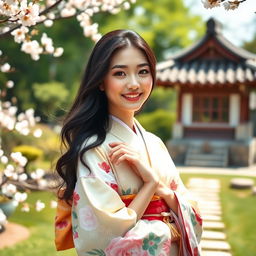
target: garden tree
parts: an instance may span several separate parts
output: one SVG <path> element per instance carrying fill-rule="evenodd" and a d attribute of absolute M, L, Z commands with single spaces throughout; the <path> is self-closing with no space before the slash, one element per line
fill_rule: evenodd
<path fill-rule="evenodd" d="M 200 37 L 204 31 L 204 26 L 201 17 L 189 13 L 189 8 L 184 5 L 183 1 L 177 0 L 160 0 L 156 1 L 140 0 L 138 5 L 132 5 L 128 11 L 121 11 L 117 17 L 108 17 L 104 18 L 105 26 L 100 26 L 100 31 L 104 33 L 112 29 L 127 28 L 136 30 L 149 44 L 153 49 L 159 62 L 161 60 L 167 55 L 187 46 L 191 45 L 194 40 Z"/>
<path fill-rule="evenodd" d="M 44 115 L 46 117 L 45 120 L 54 121 L 56 120 L 56 114 L 59 109 L 61 109 L 61 105 L 62 105 L 62 109 L 68 95 L 68 91 L 65 87 L 63 83 L 57 82 L 51 81 L 53 82 L 43 83 L 44 84 L 37 83 L 33 84 L 32 89 L 36 98 L 39 103 L 39 108 L 41 108 Z"/>
<path fill-rule="evenodd" d="M 249 51 L 249 52 L 256 53 L 256 34 L 255 32 L 254 38 L 250 41 L 244 42 L 243 44 L 243 48 Z"/>

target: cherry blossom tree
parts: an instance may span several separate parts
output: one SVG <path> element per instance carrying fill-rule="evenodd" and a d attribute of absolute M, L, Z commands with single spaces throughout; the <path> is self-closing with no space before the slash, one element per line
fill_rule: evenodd
<path fill-rule="evenodd" d="M 89 37 L 96 42 L 102 37 L 98 30 L 99 24 L 93 22 L 93 15 L 104 12 L 112 14 L 116 14 L 122 9 L 129 9 L 131 4 L 135 3 L 137 0 L 0 0 L 0 38 L 7 37 L 19 44 L 22 51 L 30 55 L 33 60 L 38 61 L 41 54 L 47 54 L 57 57 L 62 56 L 64 49 L 60 46 L 55 46 L 52 38 L 49 37 L 46 32 L 41 32 L 40 29 L 43 26 L 50 29 L 54 22 L 61 19 L 67 19 L 75 17 L 82 28 L 85 37 Z M 29 178 L 23 170 L 28 160 L 19 152 L 13 152 L 8 155 L 4 151 L 1 144 L 1 137 L 3 132 L 11 132 L 15 131 L 25 136 L 31 133 L 36 137 L 40 137 L 43 132 L 39 129 L 35 129 L 35 124 L 40 121 L 40 117 L 35 117 L 34 109 L 28 109 L 23 112 L 18 111 L 17 104 L 17 100 L 14 96 L 11 100 L 6 100 L 7 91 L 15 86 L 13 81 L 7 78 L 5 82 L 1 82 L 0 87 L 0 169 L 0 197 L 11 198 L 15 200 L 16 204 L 22 203 L 22 211 L 28 212 L 31 206 L 26 202 L 27 196 L 26 189 L 18 189 L 22 187 L 26 188 L 29 187 L 28 178 L 35 180 L 40 188 L 46 186 L 44 178 L 45 171 L 39 168 L 33 171 Z M 10 65 L 8 61 L 8 53 L 3 53 L 0 49 L 0 72 L 4 73 L 4 78 L 9 77 L 15 68 Z M 44 203 L 39 199 L 34 208 L 39 211 L 45 207 Z M 5 220 L 1 211 L 0 220 L 0 226 Z M 51 207 L 56 207 L 56 201 L 51 201 Z"/>
<path fill-rule="evenodd" d="M 240 4 L 246 1 L 247 0 L 202 0 L 202 2 L 205 8 L 210 9 L 208 8 L 212 9 L 211 8 L 223 6 L 226 10 L 234 10 L 239 7 Z"/>
<path fill-rule="evenodd" d="M 0 15 L 2 18 L 0 21 L 0 38 L 9 35 L 13 36 L 15 42 L 21 44 L 21 51 L 31 55 L 33 60 L 39 60 L 41 54 L 51 54 L 56 57 L 62 56 L 63 48 L 54 46 L 53 41 L 46 33 L 42 33 L 40 40 L 34 38 L 41 32 L 37 29 L 34 28 L 41 23 L 46 27 L 51 27 L 57 19 L 67 19 L 75 16 L 83 30 L 84 35 L 91 38 L 95 41 L 99 40 L 101 36 L 98 30 L 98 24 L 93 22 L 92 17 L 99 12 L 107 12 L 113 14 L 117 14 L 122 8 L 126 9 L 130 9 L 130 3 L 134 3 L 136 0 L 73 0 L 0 0 Z"/>

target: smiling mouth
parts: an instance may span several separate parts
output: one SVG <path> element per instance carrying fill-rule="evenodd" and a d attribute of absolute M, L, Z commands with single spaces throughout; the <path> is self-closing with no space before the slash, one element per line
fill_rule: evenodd
<path fill-rule="evenodd" d="M 135 101 L 139 100 L 139 99 L 142 94 L 143 93 L 138 93 L 140 94 L 134 94 L 126 95 L 122 95 L 124 98 L 130 101 Z"/>

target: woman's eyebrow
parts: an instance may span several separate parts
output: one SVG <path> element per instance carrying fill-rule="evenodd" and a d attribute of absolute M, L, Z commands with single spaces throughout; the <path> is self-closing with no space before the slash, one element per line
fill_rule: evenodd
<path fill-rule="evenodd" d="M 121 68 L 128 68 L 128 66 L 126 65 L 115 65 L 110 69 Z M 149 64 L 147 63 L 142 63 L 137 65 L 139 67 L 149 66 Z"/>

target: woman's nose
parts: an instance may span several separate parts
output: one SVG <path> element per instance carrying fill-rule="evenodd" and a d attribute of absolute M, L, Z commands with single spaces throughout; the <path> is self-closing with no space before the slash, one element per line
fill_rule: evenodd
<path fill-rule="evenodd" d="M 133 89 L 135 89 L 139 87 L 139 82 L 136 76 L 131 76 L 128 82 L 128 88 Z"/>

